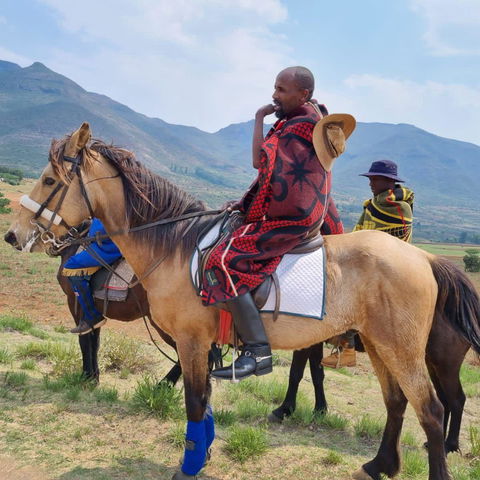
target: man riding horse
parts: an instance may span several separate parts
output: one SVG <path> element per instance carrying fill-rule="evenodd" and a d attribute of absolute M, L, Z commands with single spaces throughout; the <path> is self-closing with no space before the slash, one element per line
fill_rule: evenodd
<path fill-rule="evenodd" d="M 205 267 L 202 295 L 203 304 L 207 306 L 225 302 L 232 314 L 234 325 L 243 343 L 242 353 L 232 366 L 215 370 L 212 374 L 215 378 L 232 379 L 235 367 L 235 377 L 240 379 L 252 375 L 262 375 L 272 372 L 271 348 L 257 308 L 250 293 L 275 271 L 283 255 L 291 250 L 307 237 L 319 229 L 324 221 L 328 222 L 332 232 L 339 231 L 341 223 L 334 202 L 329 196 L 331 187 L 331 177 L 330 168 L 334 158 L 343 152 L 345 140 L 354 129 L 355 121 L 350 115 L 330 115 L 323 119 L 321 144 L 325 146 L 323 158 L 317 158 L 312 140 L 313 130 L 322 117 L 319 107 L 311 101 L 314 88 L 314 79 L 312 73 L 304 67 L 290 67 L 280 72 L 276 78 L 272 104 L 261 107 L 256 113 L 252 149 L 253 165 L 258 171 L 257 178 L 236 207 L 244 214 L 242 225 L 212 251 Z M 263 139 L 263 118 L 273 112 L 279 119 Z"/>

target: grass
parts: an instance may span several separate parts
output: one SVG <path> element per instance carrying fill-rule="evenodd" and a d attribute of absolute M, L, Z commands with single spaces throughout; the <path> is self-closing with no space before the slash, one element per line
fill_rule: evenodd
<path fill-rule="evenodd" d="M 135 372 L 144 371 L 150 369 L 152 365 L 151 359 L 145 353 L 142 343 L 127 336 L 118 334 L 111 332 L 107 332 L 104 338 L 100 352 L 100 366 L 106 370 L 116 370 L 121 371 L 125 369 L 131 372 Z"/>
<path fill-rule="evenodd" d="M 169 430 L 167 435 L 167 439 L 169 443 L 173 445 L 174 447 L 179 449 L 184 447 L 185 443 L 185 427 L 184 423 L 175 423 Z"/>
<path fill-rule="evenodd" d="M 155 379 L 147 375 L 142 378 L 137 384 L 131 400 L 134 409 L 152 414 L 161 419 L 168 418 L 181 418 L 183 415 L 183 401 L 181 393 L 174 387 L 168 384 L 160 383 Z"/>
<path fill-rule="evenodd" d="M 428 463 L 426 458 L 426 454 L 417 450 L 406 450 L 403 455 L 403 460 L 402 471 L 403 475 L 407 478 L 418 479 L 425 479 L 428 475 Z"/>
<path fill-rule="evenodd" d="M 5 347 L 1 348 L 0 349 L 0 363 L 3 364 L 10 364 L 13 360 L 14 357 L 12 353 Z"/>
<path fill-rule="evenodd" d="M 262 455 L 267 449 L 268 444 L 267 441 L 266 432 L 262 429 L 249 426 L 233 426 L 230 430 L 225 446 L 225 450 L 232 459 L 243 464 L 246 460 Z"/>
<path fill-rule="evenodd" d="M 221 409 L 214 412 L 215 422 L 219 425 L 225 427 L 231 426 L 237 422 L 237 416 L 234 411 L 229 410 Z"/>
<path fill-rule="evenodd" d="M 27 320 L 24 316 L 19 316 L 19 317 L 6 314 L 8 315 L 0 315 L 0 331 L 11 330 L 26 334 L 43 339 L 49 338 L 49 335 L 43 330 L 33 325 L 31 321 Z"/>
<path fill-rule="evenodd" d="M 348 419 L 338 414 L 332 413 L 326 412 L 328 413 L 315 415 L 313 421 L 318 425 L 323 426 L 330 429 L 337 430 L 345 430 L 349 424 Z"/>
<path fill-rule="evenodd" d="M 323 457 L 321 461 L 323 465 L 327 466 L 332 466 L 341 464 L 344 460 L 342 456 L 337 452 L 333 450 L 329 450 L 326 456 Z"/>
<path fill-rule="evenodd" d="M 102 403 L 113 404 L 119 400 L 119 394 L 117 389 L 113 387 L 97 387 L 93 392 L 94 397 L 97 402 Z"/>
<path fill-rule="evenodd" d="M 469 430 L 469 438 L 471 447 L 470 452 L 472 456 L 477 457 L 480 461 L 480 428 L 476 427 L 477 426 L 470 425 Z"/>
<path fill-rule="evenodd" d="M 28 377 L 26 373 L 24 372 L 15 372 L 9 371 L 5 373 L 4 378 L 4 385 L 15 388 L 18 387 L 23 386 L 27 383 Z"/>
<path fill-rule="evenodd" d="M 19 255 L 4 242 L 0 242 L 0 281 L 2 292 L 17 311 L 0 310 L 0 352 L 7 352 L 7 363 L 0 363 L 0 446 L 2 453 L 21 465 L 28 464 L 38 472 L 46 472 L 44 479 L 95 480 L 172 478 L 183 448 L 185 425 L 183 391 L 177 387 L 178 398 L 170 415 L 159 414 L 151 409 L 161 404 L 153 391 L 156 380 L 152 380 L 151 388 L 142 389 L 147 406 L 133 406 L 138 384 L 152 371 L 161 379 L 171 366 L 146 343 L 136 340 L 132 343 L 111 341 L 109 357 L 101 360 L 100 387 L 88 382 L 78 373 L 81 367 L 77 341 L 60 322 L 70 321 L 63 296 L 54 278 L 59 261 L 39 254 Z M 350 474 L 375 456 L 379 443 L 378 436 L 368 441 L 355 435 L 355 423 L 366 413 L 373 419 L 384 416 L 382 395 L 364 354 L 359 354 L 359 369 L 342 374 L 327 371 L 325 388 L 330 410 L 322 420 L 312 414 L 314 402 L 312 384 L 307 370 L 305 380 L 301 382 L 296 413 L 281 425 L 266 425 L 261 411 L 269 412 L 278 406 L 286 389 L 291 356 L 289 352 L 275 352 L 275 370 L 273 375 L 243 381 L 236 385 L 214 382 L 212 400 L 215 414 L 217 437 L 213 446 L 213 457 L 205 469 L 205 478 L 248 480 L 253 478 L 302 480 L 308 476 L 320 480 L 350 478 Z M 461 446 L 466 455 L 450 454 L 448 460 L 455 480 L 477 480 L 480 476 L 478 437 L 480 405 L 476 367 L 467 365 L 462 368 L 462 381 L 468 394 L 461 435 Z M 406 463 L 397 479 L 426 479 L 422 465 L 425 455 L 420 446 L 425 437 L 410 406 L 405 415 L 405 431 L 402 441 Z M 25 384 L 16 386 L 5 385 L 5 372 L 26 373 Z M 135 350 L 146 357 L 138 367 L 129 363 L 128 352 Z M 110 341 L 109 328 L 102 330 L 101 355 Z M 252 453 L 243 448 L 257 444 L 257 437 L 264 440 Z M 256 432 L 250 436 L 235 432 L 244 427 Z M 0 215 L 0 230 L 5 232 L 7 221 Z M 40 336 L 31 335 L 31 328 L 39 329 Z M 21 345 L 26 356 L 17 356 Z M 479 277 L 469 275 L 480 286 Z"/>
<path fill-rule="evenodd" d="M 37 367 L 35 360 L 31 359 L 26 359 L 20 364 L 20 368 L 24 370 L 35 370 Z"/>
<path fill-rule="evenodd" d="M 356 436 L 362 438 L 372 440 L 381 437 L 384 428 L 384 424 L 380 420 L 369 415 L 365 414 L 360 417 L 357 421 L 354 426 L 354 431 Z"/>

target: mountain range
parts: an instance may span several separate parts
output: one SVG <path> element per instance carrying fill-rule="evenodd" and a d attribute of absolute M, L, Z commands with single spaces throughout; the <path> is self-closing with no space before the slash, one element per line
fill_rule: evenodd
<path fill-rule="evenodd" d="M 95 137 L 135 151 L 137 158 L 154 171 L 166 177 L 205 200 L 212 208 L 227 199 L 237 198 L 256 175 L 251 166 L 250 144 L 254 121 L 229 125 L 214 133 L 205 132 L 197 128 L 170 124 L 158 118 L 149 118 L 104 95 L 88 92 L 73 81 L 37 62 L 25 68 L 10 62 L 0 61 L 0 164 L 20 168 L 33 177 L 38 175 L 46 163 L 51 138 L 60 138 L 77 128 L 84 120 L 89 122 Z M 440 137 L 408 124 L 366 123 L 359 122 L 348 143 L 347 152 L 338 159 L 334 167 L 334 195 L 347 226 L 351 226 L 361 210 L 361 202 L 370 195 L 367 179 L 357 176 L 367 170 L 372 161 L 388 157 L 398 163 L 401 174 L 416 194 L 415 215 L 417 238 L 436 240 L 455 240 L 462 231 L 472 236 L 479 234 L 480 212 L 475 200 L 480 176 L 480 147 L 473 144 Z"/>

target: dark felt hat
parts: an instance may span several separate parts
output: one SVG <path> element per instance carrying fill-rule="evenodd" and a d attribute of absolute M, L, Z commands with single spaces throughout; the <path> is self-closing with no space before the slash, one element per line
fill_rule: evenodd
<path fill-rule="evenodd" d="M 390 178 L 399 182 L 404 182 L 397 174 L 397 164 L 390 160 L 380 160 L 372 163 L 370 168 L 367 173 L 360 174 L 360 176 L 364 176 L 368 177 L 375 176 L 381 176 L 385 177 Z"/>

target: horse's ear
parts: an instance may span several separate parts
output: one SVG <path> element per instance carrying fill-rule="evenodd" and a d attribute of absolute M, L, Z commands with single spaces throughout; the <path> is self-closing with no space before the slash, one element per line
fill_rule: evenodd
<path fill-rule="evenodd" d="M 66 144 L 64 154 L 66 156 L 74 158 L 77 156 L 79 151 L 86 146 L 91 137 L 91 132 L 89 124 L 87 122 L 83 122 L 79 129 L 73 132 Z"/>

